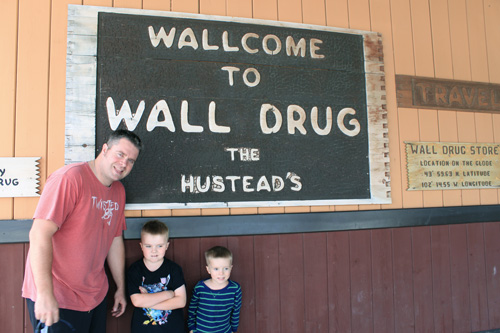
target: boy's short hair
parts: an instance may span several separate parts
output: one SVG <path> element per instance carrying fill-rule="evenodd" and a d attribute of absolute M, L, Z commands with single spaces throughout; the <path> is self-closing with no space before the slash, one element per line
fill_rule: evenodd
<path fill-rule="evenodd" d="M 162 222 L 158 220 L 150 220 L 144 224 L 141 230 L 141 238 L 144 233 L 145 233 L 153 235 L 165 235 L 168 241 L 169 235 L 169 230 L 167 226 Z"/>
<path fill-rule="evenodd" d="M 209 259 L 214 258 L 223 258 L 230 259 L 231 264 L 232 263 L 233 257 L 232 252 L 228 249 L 226 247 L 220 246 L 215 246 L 205 251 L 205 257 L 207 266 L 209 263 Z"/>

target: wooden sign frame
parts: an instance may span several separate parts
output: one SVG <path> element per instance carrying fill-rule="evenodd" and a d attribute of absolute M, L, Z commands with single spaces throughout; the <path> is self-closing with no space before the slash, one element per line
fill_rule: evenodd
<path fill-rule="evenodd" d="M 332 199 L 328 198 L 312 199 L 305 198 L 295 199 L 252 200 L 232 201 L 228 200 L 203 202 L 163 202 L 127 203 L 127 209 L 152 209 L 230 207 L 319 205 L 360 204 L 386 204 L 391 202 L 390 195 L 387 117 L 385 99 L 385 81 L 382 44 L 382 36 L 378 33 L 329 27 L 269 21 L 168 12 L 115 8 L 69 5 L 68 10 L 68 36 L 66 110 L 66 139 L 65 161 L 69 163 L 93 159 L 96 153 L 96 94 L 98 17 L 98 13 L 113 13 L 198 20 L 208 20 L 222 23 L 227 22 L 299 29 L 357 35 L 362 37 L 366 96 L 366 111 L 366 120 L 368 180 L 369 193 L 368 197 L 358 198 L 353 197 Z M 355 183 L 358 179 L 347 179 L 346 181 Z M 344 157 L 349 160 L 349 153 Z"/>

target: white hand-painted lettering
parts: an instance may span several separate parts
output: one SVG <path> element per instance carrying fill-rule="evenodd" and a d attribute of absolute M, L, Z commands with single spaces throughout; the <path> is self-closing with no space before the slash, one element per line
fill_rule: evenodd
<path fill-rule="evenodd" d="M 351 137 L 356 136 L 360 133 L 360 125 L 357 119 L 352 118 L 349 122 L 349 124 L 355 128 L 353 129 L 347 129 L 344 123 L 344 119 L 347 114 L 353 115 L 357 114 L 355 110 L 351 108 L 343 108 L 339 113 L 337 119 L 337 124 L 342 133 L 346 135 Z"/>
<path fill-rule="evenodd" d="M 257 86 L 260 82 L 261 78 L 260 74 L 258 70 L 254 68 L 247 68 L 243 73 L 242 78 L 245 85 L 249 87 L 253 87 Z M 229 85 L 232 86 L 234 85 L 234 73 L 239 71 L 241 70 L 237 67 L 231 66 L 225 66 L 220 69 L 228 72 L 228 77 Z M 249 81 L 249 74 L 253 74 L 253 81 Z"/>
<path fill-rule="evenodd" d="M 94 208 L 103 211 L 103 216 L 100 218 L 109 225 L 110 225 L 112 217 L 113 217 L 113 211 L 115 211 L 119 210 L 119 205 L 118 203 L 111 200 L 103 200 L 94 196 L 92 196 L 92 204 Z"/>
<path fill-rule="evenodd" d="M 112 130 L 116 130 L 123 120 L 128 129 L 133 131 L 139 123 L 143 115 L 145 107 L 145 102 L 141 100 L 135 113 L 136 114 L 132 114 L 128 100 L 124 101 L 120 110 L 116 110 L 114 101 L 112 97 L 108 97 L 106 105 L 109 123 Z M 146 128 L 149 133 L 158 127 L 163 127 L 173 133 L 176 129 L 171 111 L 166 100 L 159 100 L 152 108 L 147 121 Z M 284 121 L 281 111 L 273 105 L 268 103 L 261 104 L 259 120 L 260 122 L 260 128 L 263 134 L 273 134 L 280 131 Z M 297 131 L 303 135 L 307 135 L 306 123 L 308 115 L 306 111 L 299 105 L 292 104 L 287 107 L 286 120 L 288 133 L 294 135 Z M 351 137 L 357 136 L 361 130 L 361 125 L 355 117 L 357 112 L 352 108 L 344 108 L 337 113 L 337 128 L 345 135 Z M 310 112 L 310 123 L 313 130 L 317 135 L 327 135 L 332 132 L 333 116 L 333 112 L 331 107 L 326 107 L 325 114 L 325 124 L 322 129 L 319 124 L 319 111 L 317 106 L 313 106 Z M 181 130 L 186 133 L 200 133 L 204 132 L 204 126 L 189 123 L 189 102 L 186 100 L 182 100 L 180 110 L 180 120 Z M 210 101 L 208 108 L 208 126 L 211 133 L 231 133 L 231 127 L 217 124 L 216 119 L 216 102 Z M 351 128 L 346 127 L 345 121 L 348 115 L 352 117 L 348 122 Z"/>
<path fill-rule="evenodd" d="M 209 117 L 208 115 L 209 123 L 209 128 L 212 133 L 229 133 L 231 130 L 231 128 L 227 126 L 221 126 L 217 124 L 215 120 L 216 112 L 216 103 L 212 101 L 211 101 L 209 105 Z"/>
<path fill-rule="evenodd" d="M 259 161 L 260 159 L 260 150 L 257 148 L 249 148 L 242 147 L 238 148 L 224 148 L 224 151 L 229 152 L 230 152 L 231 157 L 231 161 L 235 161 L 235 156 L 239 156 L 239 161 Z M 238 152 L 238 155 L 234 154 Z"/>
<path fill-rule="evenodd" d="M 140 101 L 139 105 L 135 113 L 132 114 L 130 106 L 127 100 L 124 101 L 119 111 L 115 108 L 115 104 L 112 97 L 108 97 L 106 103 L 106 107 L 110 126 L 113 130 L 117 129 L 123 119 L 127 127 L 130 131 L 134 130 L 142 117 L 145 107 L 145 101 Z"/>
<path fill-rule="evenodd" d="M 124 101 L 120 110 L 116 110 L 114 101 L 112 97 L 108 97 L 106 105 L 109 123 L 112 130 L 116 130 L 123 120 L 128 129 L 133 131 L 141 120 L 145 107 L 145 102 L 141 100 L 135 114 L 132 114 L 128 100 Z M 146 128 L 149 133 L 159 126 L 167 129 L 171 132 L 176 132 L 176 127 L 168 103 L 164 100 L 159 100 L 152 108 L 147 121 Z M 199 133 L 204 132 L 204 127 L 200 125 L 196 125 L 189 123 L 189 105 L 188 101 L 184 100 L 181 102 L 180 119 L 181 130 L 186 133 Z M 232 129 L 228 126 L 223 126 L 216 123 L 216 103 L 212 100 L 208 106 L 208 116 L 209 130 L 213 133 L 230 133 Z"/>
<path fill-rule="evenodd" d="M 255 54 L 261 51 L 268 55 L 273 56 L 280 54 L 283 49 L 283 43 L 287 57 L 293 56 L 305 58 L 307 51 L 307 44 L 309 47 L 309 55 L 311 59 L 322 59 L 326 56 L 319 53 L 322 40 L 317 38 L 310 38 L 308 44 L 305 38 L 300 38 L 297 43 L 292 36 L 283 37 L 284 43 L 281 37 L 271 34 L 264 35 L 260 44 L 260 48 L 256 48 L 257 44 L 254 40 L 258 41 L 261 37 L 257 34 L 252 32 L 244 33 L 239 42 L 242 50 L 249 54 Z M 220 37 L 219 45 L 215 44 L 210 44 L 210 31 L 204 28 L 201 32 L 202 50 L 207 51 L 240 52 L 240 47 L 237 45 L 230 45 L 229 41 L 234 40 L 228 31 L 223 31 Z M 148 32 L 151 44 L 154 48 L 158 48 L 162 40 L 164 46 L 169 49 L 173 48 L 177 30 L 176 27 L 171 27 L 167 35 L 164 27 L 160 27 L 157 34 L 153 26 L 148 26 Z M 193 31 L 193 28 L 188 27 L 182 31 L 178 37 L 177 48 L 181 49 L 185 47 L 189 47 L 196 51 L 199 47 L 200 31 Z M 249 39 L 253 39 L 250 43 L 253 46 L 249 46 Z M 212 39 L 211 43 L 215 42 Z"/>
<path fill-rule="evenodd" d="M 166 33 L 163 27 L 161 27 L 158 33 L 159 34 L 156 34 L 153 27 L 149 25 L 148 29 L 150 40 L 153 46 L 156 47 L 160 44 L 161 41 L 163 41 L 165 46 L 169 49 L 172 45 L 174 40 L 176 29 L 175 27 L 172 27 L 168 35 Z"/>
<path fill-rule="evenodd" d="M 289 189 L 296 192 L 302 190 L 302 185 L 301 178 L 293 172 L 288 172 L 285 178 L 276 175 L 268 176 L 262 176 L 257 180 L 252 176 L 242 176 L 232 175 L 224 176 L 215 175 L 209 176 L 185 175 L 181 175 L 181 189 L 182 193 L 206 193 L 210 191 L 221 193 L 227 190 L 234 192 L 240 191 L 247 192 L 259 192 L 263 191 L 272 192 L 278 192 L 284 190 L 286 186 L 290 183 Z"/>
<path fill-rule="evenodd" d="M 263 134 L 273 134 L 280 131 L 283 123 L 283 117 L 280 110 L 273 105 L 265 103 L 261 105 L 260 116 L 260 126 Z M 306 136 L 307 131 L 304 125 L 307 119 L 307 113 L 303 108 L 297 105 L 289 105 L 287 109 L 287 119 L 286 117 L 288 133 L 293 135 L 297 131 Z M 349 123 L 354 129 L 349 129 L 345 126 L 344 122 L 347 115 L 356 116 L 356 111 L 351 108 L 344 108 L 337 114 L 337 126 L 343 134 L 352 137 L 357 136 L 360 132 L 361 127 L 359 121 L 354 118 L 350 119 Z M 319 135 L 327 135 L 331 133 L 332 129 L 332 108 L 327 106 L 325 114 L 326 124 L 323 129 L 320 128 L 318 122 L 318 107 L 312 107 L 311 112 L 311 125 L 315 133 Z M 270 127 L 268 118 L 273 118 L 274 124 Z M 269 112 L 272 112 L 270 117 L 268 117 Z"/>

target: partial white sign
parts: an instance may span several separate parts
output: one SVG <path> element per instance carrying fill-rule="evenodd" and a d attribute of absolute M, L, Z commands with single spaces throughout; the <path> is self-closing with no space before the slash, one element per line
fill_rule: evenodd
<path fill-rule="evenodd" d="M 41 157 L 0 157 L 0 197 L 36 197 L 40 196 L 38 187 L 39 185 L 39 172 L 38 161 Z"/>

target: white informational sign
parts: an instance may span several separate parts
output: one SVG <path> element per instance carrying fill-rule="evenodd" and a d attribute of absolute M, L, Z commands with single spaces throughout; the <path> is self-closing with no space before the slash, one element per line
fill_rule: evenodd
<path fill-rule="evenodd" d="M 408 181 L 408 190 L 436 190 L 459 189 L 500 188 L 500 143 L 457 143 L 435 142 L 406 142 Z"/>
<path fill-rule="evenodd" d="M 0 197 L 36 197 L 40 196 L 38 187 L 39 185 L 39 172 L 38 161 L 41 157 L 0 157 Z"/>

